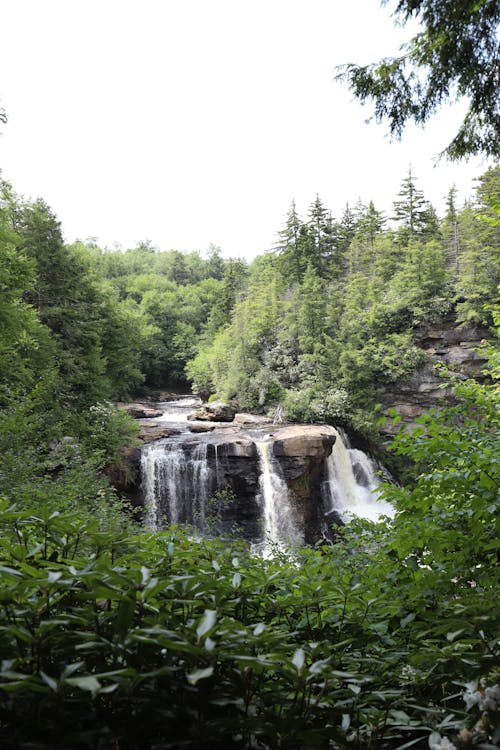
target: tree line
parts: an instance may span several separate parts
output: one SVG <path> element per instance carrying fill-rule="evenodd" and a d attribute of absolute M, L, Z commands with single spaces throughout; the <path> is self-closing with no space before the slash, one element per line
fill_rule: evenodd
<path fill-rule="evenodd" d="M 289 418 L 301 420 L 342 420 L 353 426 L 366 427 L 378 399 L 386 387 L 409 376 L 423 360 L 423 354 L 414 343 L 415 333 L 424 324 L 435 323 L 453 311 L 458 325 L 492 323 L 488 305 L 495 301 L 500 280 L 498 258 L 499 230 L 494 221 L 500 193 L 500 171 L 494 167 L 478 178 L 475 195 L 459 207 L 455 187 L 448 192 L 445 215 L 440 218 L 421 190 L 411 167 L 394 202 L 392 216 L 385 216 L 372 202 L 346 206 L 340 220 L 335 220 L 318 197 L 311 203 L 306 219 L 301 219 L 293 202 L 273 250 L 257 258 L 250 266 L 245 287 L 234 290 L 235 304 L 224 326 L 211 320 L 201 336 L 197 356 L 186 365 L 195 389 L 234 399 L 245 408 L 264 408 L 280 402 Z"/>

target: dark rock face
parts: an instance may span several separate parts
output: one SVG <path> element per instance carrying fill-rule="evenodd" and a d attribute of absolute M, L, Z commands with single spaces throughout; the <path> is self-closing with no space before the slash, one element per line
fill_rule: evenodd
<path fill-rule="evenodd" d="M 335 430 L 328 426 L 304 425 L 287 426 L 273 429 L 272 453 L 287 484 L 292 511 L 304 536 L 305 543 L 315 543 L 322 535 L 324 512 L 321 485 L 325 478 L 325 460 L 330 454 L 336 438 Z M 252 541 L 259 541 L 262 533 L 262 502 L 259 483 L 261 472 L 259 454 L 256 443 L 250 437 L 229 435 L 226 440 L 217 446 L 218 466 L 215 470 L 225 486 L 229 488 L 234 501 L 225 508 L 222 527 L 226 528 L 232 524 L 240 527 L 244 536 Z"/>
<path fill-rule="evenodd" d="M 209 527 L 222 533 L 237 533 L 252 542 L 262 541 L 263 532 L 263 500 L 261 496 L 260 479 L 262 470 L 257 438 L 253 439 L 239 429 L 230 428 L 205 435 L 201 440 L 206 444 L 206 459 L 211 479 L 209 507 L 207 513 Z M 325 460 L 330 454 L 336 438 L 336 431 L 330 426 L 294 425 L 274 428 L 272 436 L 271 460 L 276 462 L 277 468 L 287 484 L 291 509 L 307 543 L 314 543 L 321 538 L 324 525 L 324 510 L 321 486 L 325 478 Z M 111 478 L 115 485 L 131 499 L 140 495 L 140 449 L 133 449 L 128 457 L 129 471 Z M 174 444 L 181 446 L 187 461 L 200 444 L 200 439 L 186 433 L 181 441 Z M 166 429 L 161 424 L 156 427 Z"/>
<path fill-rule="evenodd" d="M 417 343 L 427 355 L 427 361 L 408 381 L 396 383 L 383 397 L 383 414 L 389 418 L 381 431 L 390 436 L 400 429 L 400 424 L 393 425 L 388 410 L 393 409 L 401 418 L 402 422 L 410 431 L 416 427 L 415 419 L 430 409 L 440 407 L 445 397 L 448 401 L 453 398 L 453 391 L 448 381 L 440 377 L 434 365 L 442 363 L 454 371 L 457 376 L 463 378 L 481 376 L 481 370 L 485 363 L 485 358 L 477 350 L 481 343 L 489 334 L 487 329 L 471 326 L 460 328 L 456 326 L 455 316 L 451 315 L 439 326 L 427 326 L 422 328 L 417 335 Z"/>

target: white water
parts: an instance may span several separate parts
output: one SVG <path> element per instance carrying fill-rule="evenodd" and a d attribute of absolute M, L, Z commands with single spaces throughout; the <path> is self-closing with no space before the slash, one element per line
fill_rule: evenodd
<path fill-rule="evenodd" d="M 261 473 L 259 479 L 259 484 L 263 509 L 264 539 L 261 551 L 264 557 L 270 557 L 276 547 L 282 550 L 288 547 L 296 545 L 302 541 L 294 520 L 286 482 L 281 473 L 279 464 L 272 455 L 272 442 L 269 438 L 261 440 L 255 440 L 255 445 L 258 452 Z"/>
<path fill-rule="evenodd" d="M 326 493 L 330 506 L 326 514 L 336 511 L 345 522 L 354 516 L 376 521 L 383 515 L 393 517 L 395 509 L 386 501 L 379 499 L 379 489 L 380 483 L 375 462 L 362 451 L 350 448 L 348 438 L 342 430 L 337 430 L 337 438 L 327 462 L 327 480 L 325 484 Z"/>
<path fill-rule="evenodd" d="M 204 533 L 211 522 L 209 501 L 226 481 L 220 439 L 212 432 L 208 438 L 196 438 L 188 431 L 187 416 L 199 403 L 199 399 L 185 398 L 159 404 L 165 413 L 155 421 L 177 423 L 181 434 L 173 438 L 157 441 L 144 446 L 141 458 L 143 496 L 147 513 L 146 524 L 153 530 L 164 528 L 170 524 L 189 524 Z M 322 487 L 322 502 L 326 524 L 340 520 L 346 521 L 355 516 L 375 521 L 382 515 L 393 516 L 395 511 L 388 503 L 379 499 L 379 482 L 376 463 L 361 451 L 350 447 L 347 436 L 339 429 L 334 447 L 326 463 L 327 478 Z M 284 550 L 304 542 L 304 531 L 300 530 L 279 461 L 273 455 L 273 438 L 257 430 L 246 430 L 245 435 L 253 440 L 258 451 L 260 476 L 257 501 L 260 505 L 263 541 L 255 546 L 267 558 L 277 550 Z M 210 466 L 207 458 L 208 442 L 210 445 Z"/>
<path fill-rule="evenodd" d="M 166 402 L 161 402 L 157 404 L 158 408 L 163 409 L 163 415 L 154 419 L 156 422 L 165 423 L 178 423 L 178 424 L 187 422 L 188 415 L 195 409 L 199 407 L 201 403 L 199 398 L 194 397 L 192 398 L 184 398 Z"/>
<path fill-rule="evenodd" d="M 155 442 L 144 447 L 141 456 L 142 486 L 147 515 L 147 525 L 154 531 L 167 525 L 183 523 L 192 524 L 201 530 L 204 528 L 207 510 L 207 503 L 212 485 L 212 473 L 207 462 L 207 443 L 201 442 L 188 453 L 181 443 Z"/>

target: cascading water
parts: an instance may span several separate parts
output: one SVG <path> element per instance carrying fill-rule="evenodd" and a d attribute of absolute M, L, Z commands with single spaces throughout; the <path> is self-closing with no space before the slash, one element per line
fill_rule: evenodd
<path fill-rule="evenodd" d="M 157 530 L 166 524 L 191 524 L 202 531 L 205 525 L 208 501 L 213 483 L 213 477 L 207 461 L 207 443 L 201 442 L 186 449 L 185 445 L 176 442 L 170 443 L 162 441 L 145 446 L 142 451 L 141 458 L 142 485 L 145 504 L 147 511 L 147 522 L 150 529 Z"/>
<path fill-rule="evenodd" d="M 344 521 L 354 516 L 376 521 L 383 515 L 392 517 L 395 509 L 386 501 L 379 499 L 379 482 L 376 463 L 360 450 L 351 448 L 347 436 L 342 430 L 337 429 L 337 438 L 326 464 L 327 472 L 327 481 L 323 484 L 326 504 L 328 508 L 326 516 L 336 514 Z"/>
<path fill-rule="evenodd" d="M 294 520 L 286 482 L 280 472 L 279 464 L 272 455 L 272 441 L 268 439 L 254 440 L 258 454 L 260 470 L 259 486 L 263 510 L 264 531 L 263 556 L 268 558 L 272 553 L 273 547 L 282 548 L 295 545 L 302 541 Z"/>
<path fill-rule="evenodd" d="M 388 503 L 378 499 L 377 465 L 361 451 L 351 448 L 345 434 L 326 426 L 318 437 L 331 442 L 335 433 L 336 442 L 325 464 L 318 463 L 312 452 L 310 462 L 303 443 L 293 447 L 292 452 L 283 452 L 283 440 L 295 441 L 295 433 L 288 434 L 288 428 L 272 427 L 273 434 L 265 434 L 263 429 L 220 424 L 208 425 L 188 422 L 188 415 L 196 400 L 180 399 L 173 402 L 159 404 L 165 411 L 156 421 L 172 423 L 172 435 L 145 445 L 141 452 L 142 488 L 148 526 L 154 530 L 164 528 L 170 524 L 187 524 L 203 534 L 208 532 L 231 533 L 236 529 L 255 545 L 256 550 L 268 558 L 277 549 L 285 550 L 309 540 L 313 543 L 323 534 L 326 539 L 332 539 L 331 523 L 342 523 L 354 515 L 376 521 L 381 515 L 392 516 L 394 511 Z M 304 425 L 303 431 L 298 433 L 300 440 L 309 438 Z M 326 473 L 319 498 L 322 471 Z M 304 477 L 304 484 L 297 484 L 298 477 Z M 273 454 L 278 444 L 279 458 Z"/>

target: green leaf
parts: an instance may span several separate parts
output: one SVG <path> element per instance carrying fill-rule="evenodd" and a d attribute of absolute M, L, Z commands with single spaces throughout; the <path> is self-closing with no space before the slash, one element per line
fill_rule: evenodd
<path fill-rule="evenodd" d="M 451 642 L 452 642 L 462 633 L 466 631 L 466 628 L 462 628 L 458 630 L 453 632 L 448 632 L 446 635 L 447 640 Z"/>
<path fill-rule="evenodd" d="M 298 648 L 295 652 L 292 658 L 292 663 L 300 673 L 304 665 L 305 661 L 305 656 L 304 652 L 302 648 Z"/>
<path fill-rule="evenodd" d="M 188 682 L 192 685 L 196 685 L 198 681 L 209 678 L 214 672 L 214 667 L 208 667 L 203 669 L 198 669 L 188 674 L 187 677 Z"/>
<path fill-rule="evenodd" d="M 214 626 L 216 622 L 217 610 L 210 610 L 206 609 L 205 612 L 196 629 L 196 632 L 199 638 L 207 634 Z"/>
<path fill-rule="evenodd" d="M 241 575 L 239 571 L 236 571 L 233 576 L 232 579 L 232 588 L 235 589 L 239 588 L 241 583 Z"/>
<path fill-rule="evenodd" d="M 52 571 L 48 570 L 48 575 L 47 577 L 48 583 L 54 583 L 58 581 L 63 575 L 63 572 L 59 571 Z"/>
<path fill-rule="evenodd" d="M 45 683 L 54 691 L 57 691 L 58 685 L 57 681 L 42 671 L 40 671 L 40 675 Z"/>
<path fill-rule="evenodd" d="M 22 575 L 19 571 L 9 567 L 5 566 L 0 566 L 0 573 L 4 573 L 15 577 L 22 577 Z"/>
<path fill-rule="evenodd" d="M 117 609 L 116 630 L 121 639 L 123 639 L 128 631 L 133 620 L 135 612 L 135 601 L 132 601 L 129 597 L 121 601 Z"/>
<path fill-rule="evenodd" d="M 90 692 L 94 695 L 98 693 L 101 687 L 100 683 L 94 676 L 90 675 L 85 676 L 77 677 L 66 678 L 65 682 L 78 688 L 84 691 Z"/>

